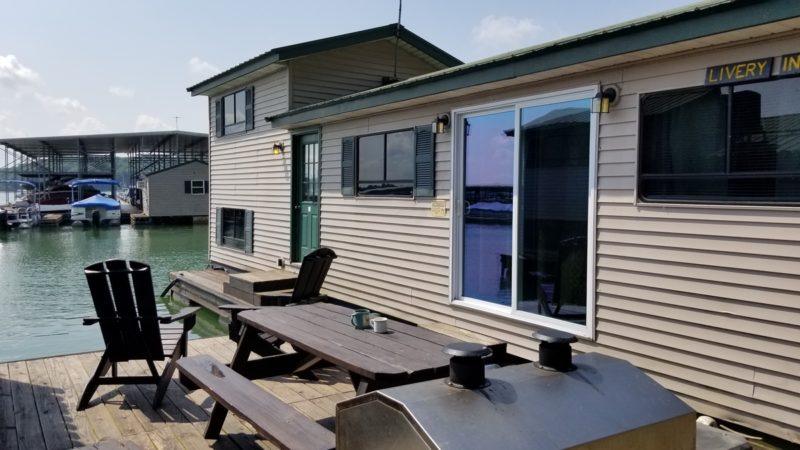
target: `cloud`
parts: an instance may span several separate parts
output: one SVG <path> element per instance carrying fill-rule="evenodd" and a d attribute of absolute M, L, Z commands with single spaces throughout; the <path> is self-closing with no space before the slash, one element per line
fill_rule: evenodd
<path fill-rule="evenodd" d="M 70 123 L 61 130 L 61 134 L 68 135 L 95 134 L 107 132 L 107 127 L 99 120 L 93 117 L 84 117 L 80 122 L 76 123 L 74 122 Z"/>
<path fill-rule="evenodd" d="M 37 92 L 32 95 L 45 107 L 45 109 L 51 112 L 64 113 L 81 112 L 87 109 L 77 100 L 66 97 L 59 98 L 48 96 Z"/>
<path fill-rule="evenodd" d="M 4 112 L 0 112 L 0 137 L 9 138 L 13 138 L 24 137 L 27 135 L 23 130 L 14 128 L 8 125 L 7 126 L 8 119 L 12 116 L 8 113 Z"/>
<path fill-rule="evenodd" d="M 145 114 L 141 114 L 137 117 L 135 127 L 135 131 L 139 132 L 154 131 L 161 131 L 172 130 L 175 128 L 170 126 L 164 122 L 160 119 L 156 117 Z"/>
<path fill-rule="evenodd" d="M 14 89 L 22 85 L 32 84 L 39 81 L 39 76 L 36 72 L 20 63 L 16 56 L 11 54 L 6 56 L 0 55 L 0 84 Z"/>
<path fill-rule="evenodd" d="M 116 96 L 130 98 L 135 96 L 135 90 L 127 88 L 118 86 L 109 86 L 108 91 L 109 93 Z"/>
<path fill-rule="evenodd" d="M 512 50 L 533 44 L 533 40 L 544 31 L 543 27 L 526 18 L 516 18 L 507 16 L 499 17 L 490 15 L 483 18 L 479 24 L 473 28 L 472 33 L 474 43 L 486 49 L 494 52 L 499 51 L 508 51 Z"/>
<path fill-rule="evenodd" d="M 208 62 L 204 61 L 199 58 L 195 56 L 189 60 L 189 69 L 191 73 L 201 75 L 208 76 L 216 74 L 220 72 L 220 69 Z"/>

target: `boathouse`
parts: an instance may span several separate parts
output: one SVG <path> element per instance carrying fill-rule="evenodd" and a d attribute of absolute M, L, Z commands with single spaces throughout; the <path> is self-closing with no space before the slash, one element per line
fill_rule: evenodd
<path fill-rule="evenodd" d="M 391 33 L 376 42 L 342 37 L 300 45 L 298 59 L 273 50 L 189 89 L 193 95 L 209 95 L 212 228 L 210 234 L 210 261 L 236 270 L 293 269 L 307 249 L 326 245 L 339 255 L 324 285 L 328 295 L 415 322 L 437 321 L 508 342 L 510 352 L 533 359 L 538 344 L 530 334 L 541 325 L 578 334 L 577 352 L 600 352 L 629 360 L 700 412 L 800 443 L 800 144 L 800 4 L 791 0 L 706 2 L 458 66 L 426 45 L 401 44 L 402 75 L 379 86 L 390 61 Z M 348 80 L 371 79 L 354 88 Z"/>
<path fill-rule="evenodd" d="M 204 220 L 208 217 L 209 205 L 209 197 L 208 164 L 201 160 L 193 160 L 150 173 L 141 175 L 137 185 L 141 192 L 142 214 L 153 220 L 167 219 L 173 221 L 188 218 L 195 220 Z"/>

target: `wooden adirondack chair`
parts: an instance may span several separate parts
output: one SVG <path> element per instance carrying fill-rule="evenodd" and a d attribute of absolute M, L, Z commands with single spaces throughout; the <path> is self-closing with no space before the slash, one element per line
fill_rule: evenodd
<path fill-rule="evenodd" d="M 195 324 L 198 307 L 183 308 L 178 314 L 169 316 L 157 316 L 150 266 L 140 262 L 120 260 L 109 260 L 87 266 L 84 271 L 98 317 L 84 319 L 84 326 L 99 323 L 106 348 L 94 374 L 87 384 L 77 408 L 81 410 L 85 409 L 99 385 L 114 384 L 158 384 L 153 404 L 155 408 L 159 407 L 175 369 L 175 360 L 187 354 L 188 332 Z M 118 376 L 117 363 L 132 360 L 145 360 L 152 374 L 148 376 Z M 163 361 L 167 357 L 171 358 L 162 374 L 158 374 L 154 361 Z M 184 324 L 173 324 L 181 319 Z M 106 376 L 110 368 L 111 377 Z"/>
<path fill-rule="evenodd" d="M 262 297 L 269 297 L 271 303 L 277 306 L 283 306 L 291 304 L 318 300 L 324 298 L 320 295 L 320 291 L 332 262 L 338 255 L 331 249 L 323 247 L 311 252 L 304 257 L 293 289 L 277 291 L 268 294 L 260 293 Z M 231 322 L 229 326 L 229 338 L 238 342 L 241 332 L 241 324 L 237 318 L 238 313 L 245 310 L 257 309 L 257 306 L 243 305 L 223 305 L 219 308 L 231 312 Z"/>

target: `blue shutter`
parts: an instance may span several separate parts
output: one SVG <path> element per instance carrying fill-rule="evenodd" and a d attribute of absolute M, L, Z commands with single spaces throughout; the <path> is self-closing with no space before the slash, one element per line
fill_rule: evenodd
<path fill-rule="evenodd" d="M 244 219 L 244 228 L 245 250 L 244 248 L 246 254 L 252 254 L 254 247 L 254 212 L 251 210 L 245 210 Z"/>
<path fill-rule="evenodd" d="M 415 128 L 415 168 L 414 195 L 417 197 L 433 197 L 435 193 L 435 138 L 430 125 L 420 126 Z"/>
<path fill-rule="evenodd" d="M 355 187 L 355 137 L 346 137 L 342 139 L 341 162 L 341 192 L 343 196 L 355 196 Z"/>
<path fill-rule="evenodd" d="M 216 208 L 216 225 L 215 240 L 217 245 L 220 246 L 222 245 L 223 237 L 223 208 Z"/>
<path fill-rule="evenodd" d="M 254 127 L 254 88 L 252 87 L 245 90 L 245 109 L 246 123 L 245 130 L 252 130 Z"/>
<path fill-rule="evenodd" d="M 223 120 L 224 116 L 223 105 L 223 101 L 220 100 L 215 102 L 215 119 L 216 137 L 224 136 L 224 127 Z"/>
<path fill-rule="evenodd" d="M 191 181 L 187 180 L 185 181 L 184 182 L 185 194 L 191 194 L 192 192 L 191 185 Z"/>

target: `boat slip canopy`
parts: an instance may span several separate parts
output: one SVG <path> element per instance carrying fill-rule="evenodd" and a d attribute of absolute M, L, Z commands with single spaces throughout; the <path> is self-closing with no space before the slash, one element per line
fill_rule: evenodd
<path fill-rule="evenodd" d="M 98 194 L 77 202 L 71 204 L 72 207 L 82 207 L 86 208 L 93 207 L 98 207 L 103 208 L 109 210 L 113 210 L 120 209 L 120 203 L 113 199 L 104 196 L 100 194 Z"/>
<path fill-rule="evenodd" d="M 90 185 L 121 185 L 118 181 L 111 179 L 100 179 L 95 178 L 91 179 L 81 179 L 73 181 L 68 185 L 72 188 L 77 186 Z"/>

